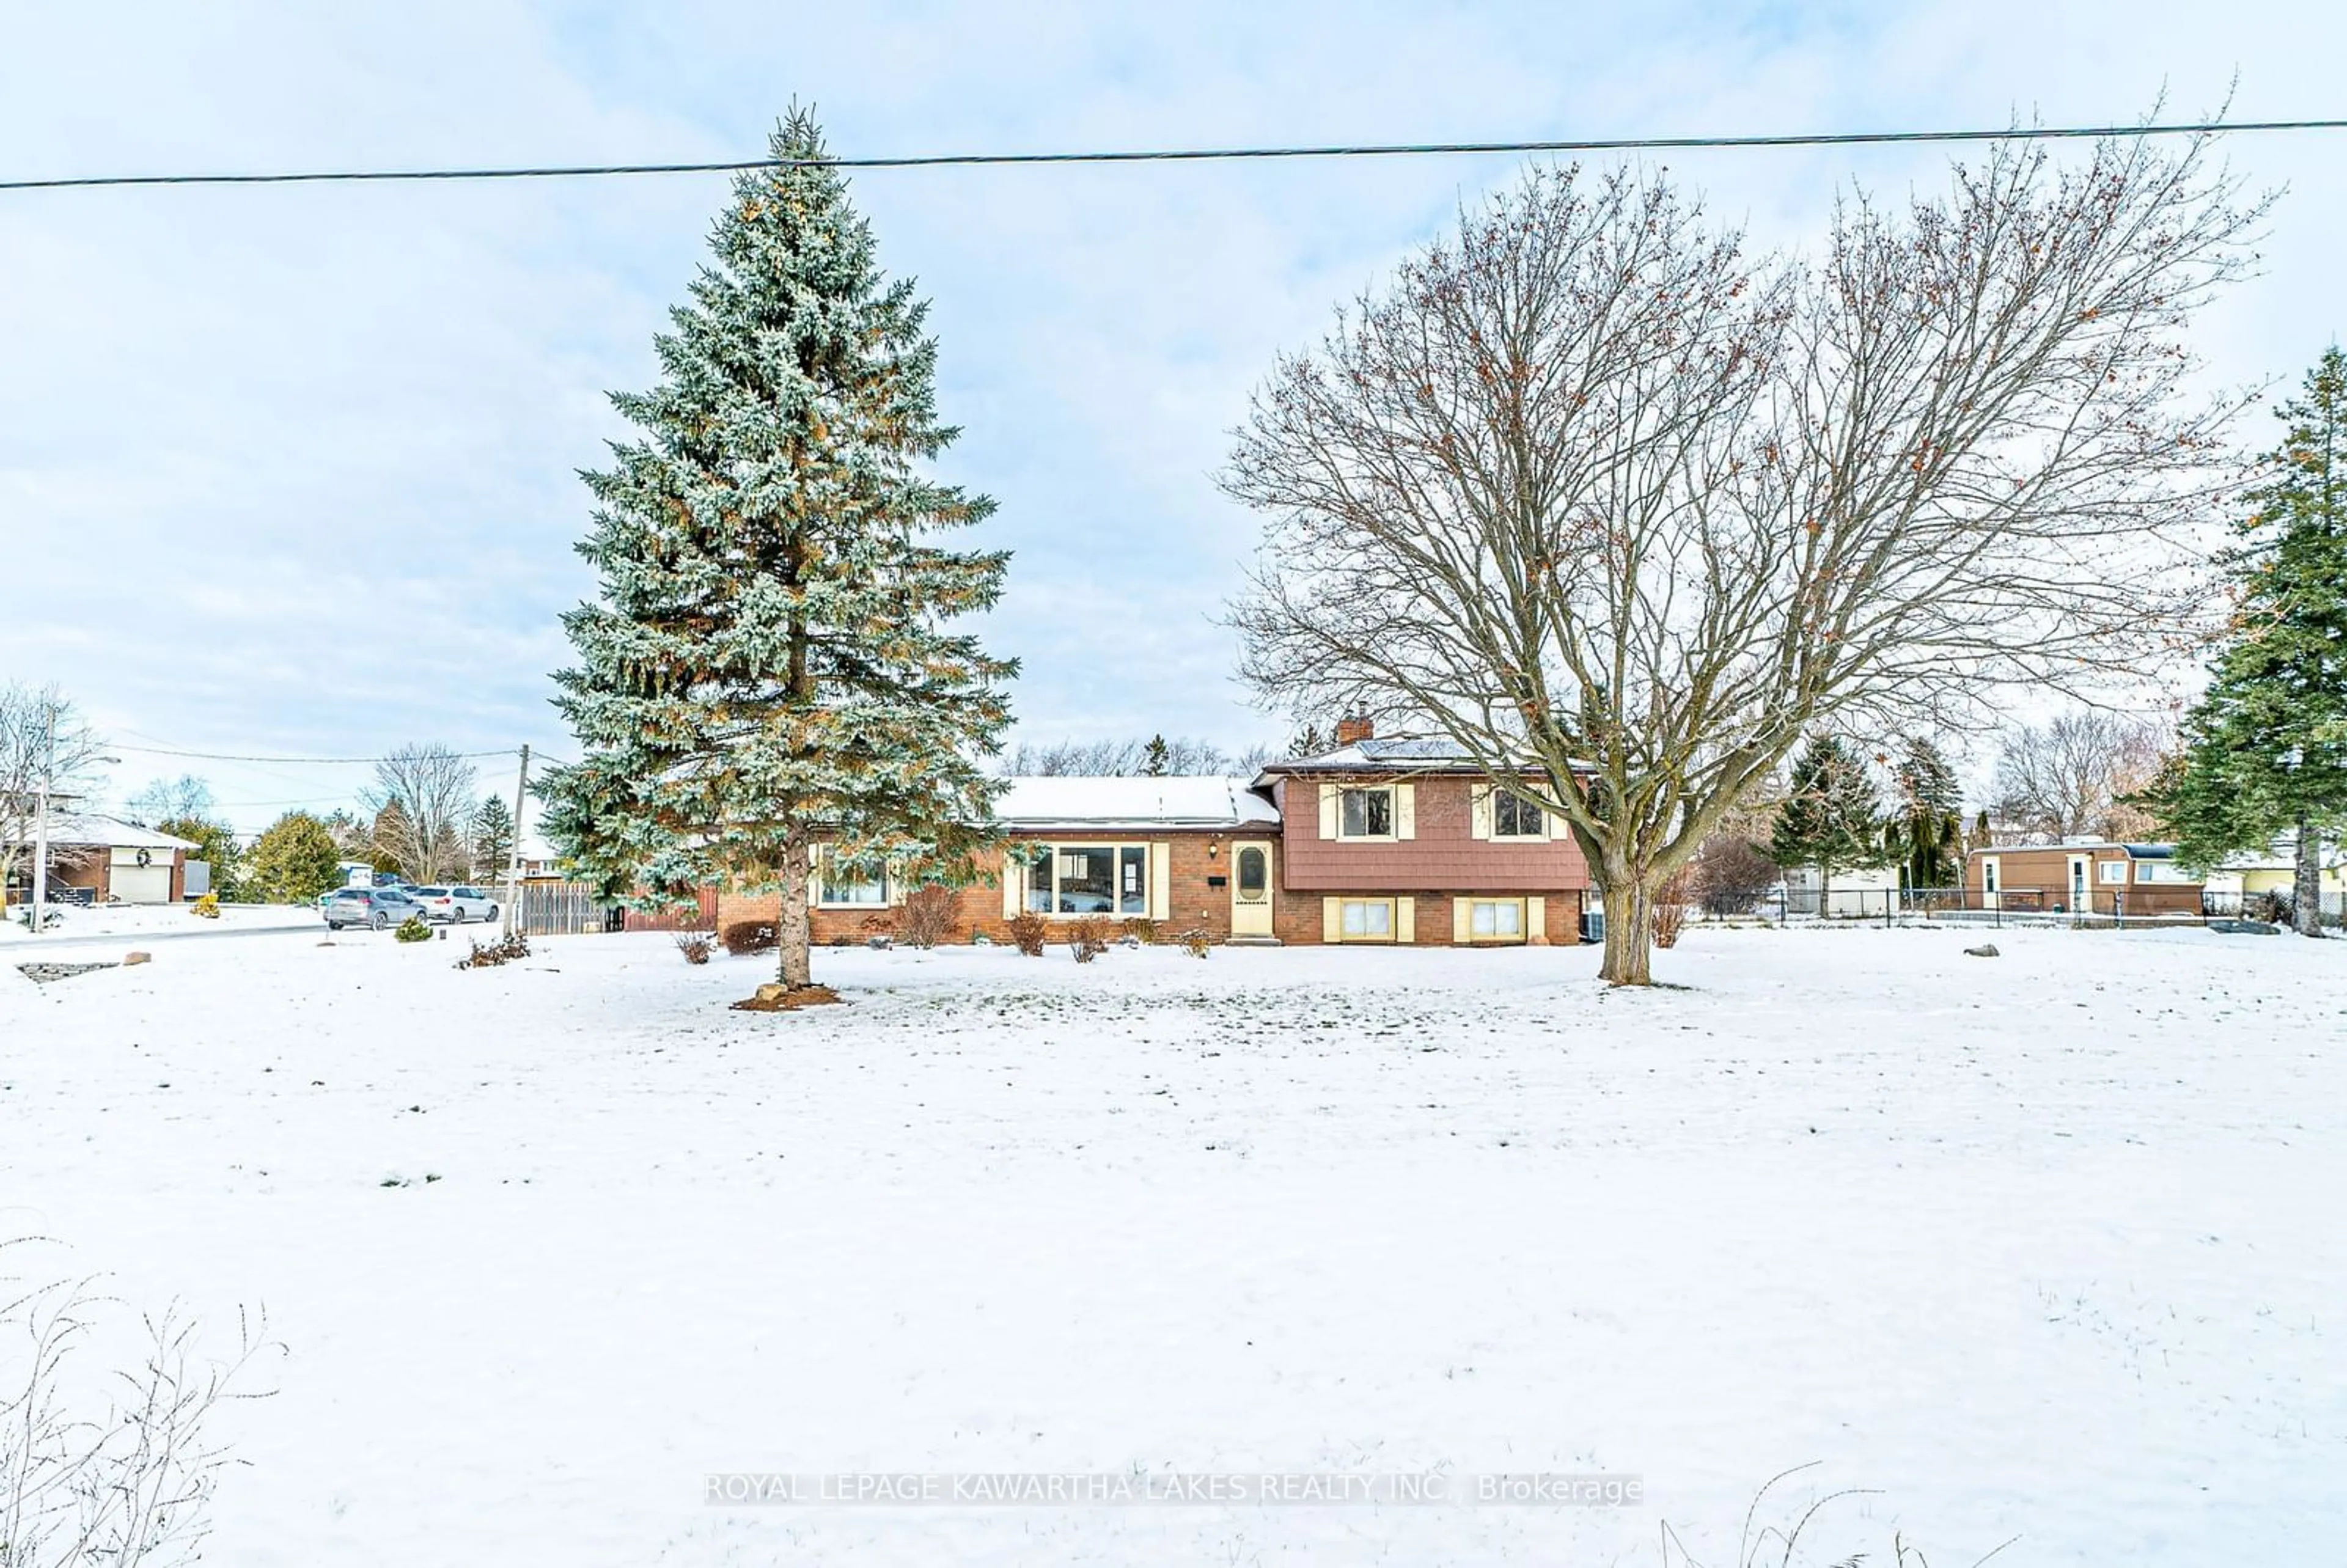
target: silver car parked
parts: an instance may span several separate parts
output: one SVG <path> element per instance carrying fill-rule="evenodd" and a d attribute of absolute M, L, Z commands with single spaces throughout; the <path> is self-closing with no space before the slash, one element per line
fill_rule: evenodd
<path fill-rule="evenodd" d="M 323 916 L 329 929 L 336 930 L 357 924 L 378 931 L 401 923 L 410 917 L 426 917 L 425 907 L 403 888 L 384 886 L 369 888 L 347 887 L 332 892 L 324 900 Z"/>
<path fill-rule="evenodd" d="M 427 886 L 405 889 L 424 907 L 426 919 L 459 924 L 471 920 L 494 921 L 498 917 L 498 907 L 490 895 L 473 886 Z"/>

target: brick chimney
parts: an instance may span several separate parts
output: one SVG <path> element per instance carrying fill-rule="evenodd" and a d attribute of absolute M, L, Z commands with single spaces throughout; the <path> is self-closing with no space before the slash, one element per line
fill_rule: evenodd
<path fill-rule="evenodd" d="M 1340 748 L 1372 739 L 1375 733 L 1374 722 L 1365 715 L 1342 718 L 1336 723 L 1334 734 L 1335 744 Z"/>

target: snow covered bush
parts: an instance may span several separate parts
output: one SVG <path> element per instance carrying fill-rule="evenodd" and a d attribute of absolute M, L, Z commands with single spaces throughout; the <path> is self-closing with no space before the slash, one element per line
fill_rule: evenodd
<path fill-rule="evenodd" d="M 956 902 L 951 889 L 931 884 L 913 890 L 906 898 L 897 934 L 909 946 L 925 951 L 943 940 L 952 927 Z"/>
<path fill-rule="evenodd" d="M 516 931 L 487 946 L 477 940 L 472 941 L 466 957 L 457 961 L 455 967 L 463 969 L 497 966 L 530 956 L 530 948 L 525 934 Z"/>
<path fill-rule="evenodd" d="M 715 939 L 711 933 L 695 932 L 677 935 L 674 944 L 689 964 L 697 966 L 708 964 L 714 949 Z"/>
<path fill-rule="evenodd" d="M 1180 940 L 1185 952 L 1190 956 L 1201 958 L 1210 956 L 1214 944 L 1214 938 L 1211 933 L 1203 927 L 1195 927 L 1181 933 Z"/>
<path fill-rule="evenodd" d="M 1007 924 L 1008 934 L 1021 955 L 1040 957 L 1049 938 L 1049 924 L 1041 915 L 1032 910 L 1025 910 L 1011 917 Z"/>
<path fill-rule="evenodd" d="M 730 923 L 722 929 L 719 939 L 729 954 L 739 957 L 771 951 L 778 945 L 778 935 L 774 922 L 760 920 L 745 920 Z"/>
<path fill-rule="evenodd" d="M 1110 927 L 1107 921 L 1097 916 L 1087 916 L 1071 922 L 1065 934 L 1068 945 L 1076 960 L 1081 963 L 1088 963 L 1107 950 Z"/>
<path fill-rule="evenodd" d="M 1144 946 L 1155 945 L 1160 939 L 1160 926 L 1156 920 L 1141 917 L 1124 919 L 1122 925 L 1122 934 Z"/>
<path fill-rule="evenodd" d="M 412 915 L 402 921 L 393 933 L 399 943 L 414 943 L 431 940 L 434 933 L 422 917 Z"/>
<path fill-rule="evenodd" d="M 264 1317 L 243 1320 L 236 1350 L 220 1360 L 199 1353 L 196 1324 L 173 1308 L 141 1317 L 137 1363 L 116 1369 L 110 1390 L 75 1369 L 76 1355 L 115 1337 L 106 1309 L 117 1303 L 93 1292 L 94 1280 L 61 1281 L 31 1287 L 0 1276 L 0 1568 L 72 1568 L 102 1563 L 112 1568 L 157 1568 L 197 1560 L 218 1480 L 232 1460 L 205 1430 L 214 1409 L 225 1400 L 267 1397 L 240 1389 L 263 1354 L 283 1348 L 268 1341 Z"/>
<path fill-rule="evenodd" d="M 220 917 L 220 906 L 218 894 L 208 892 L 195 899 L 190 907 L 190 913 L 198 917 L 216 919 Z"/>

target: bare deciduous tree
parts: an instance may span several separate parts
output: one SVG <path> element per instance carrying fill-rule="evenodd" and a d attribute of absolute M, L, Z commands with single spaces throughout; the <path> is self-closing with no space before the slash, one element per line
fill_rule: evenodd
<path fill-rule="evenodd" d="M 152 827 L 166 821 L 210 818 L 216 802 L 207 781 L 190 773 L 172 780 L 156 778 L 126 803 L 124 809 L 128 819 L 141 825 Z"/>
<path fill-rule="evenodd" d="M 1955 169 L 1950 192 L 1899 212 L 1852 194 L 1816 265 L 1745 256 L 1737 234 L 1708 229 L 1664 180 L 1541 169 L 1402 268 L 1390 289 L 1348 310 L 1317 352 L 1285 359 L 1255 399 L 1223 480 L 1228 494 L 1267 515 L 1263 552 L 1233 617 L 1259 698 L 1297 714 L 1362 712 L 1446 733 L 1486 766 L 1542 780 L 1601 882 L 1607 915 L 1604 978 L 1645 984 L 1656 887 L 1810 730 L 1889 734 L 1984 706 L 2003 682 L 2080 683 L 2166 649 L 2192 604 L 2186 541 L 2220 479 L 2220 433 L 2235 405 L 2187 406 L 2183 328 L 2199 302 L 2245 264 L 2249 210 L 2199 141 L 2172 152 L 2142 139 L 2099 144 L 2075 168 L 2016 144 Z"/>
<path fill-rule="evenodd" d="M 362 796 L 376 815 L 377 845 L 397 862 L 400 871 L 415 883 L 433 884 L 462 876 L 470 860 L 469 827 L 477 791 L 477 774 L 474 765 L 444 745 L 404 745 L 376 764 L 374 783 Z"/>
<path fill-rule="evenodd" d="M 2051 843 L 2065 836 L 2089 835 L 2119 840 L 2148 836 L 2155 829 L 2149 815 L 2122 798 L 2150 784 L 2172 740 L 2170 731 L 2160 723 L 2100 709 L 2082 708 L 2062 713 L 2043 726 L 2022 726 L 2004 734 L 1996 768 L 1994 817 L 2027 840 Z"/>
<path fill-rule="evenodd" d="M 12 682 L 0 688 L 0 889 L 30 862 L 40 792 L 69 796 L 85 791 L 93 784 L 102 745 L 74 703 L 53 686 L 39 688 Z"/>
<path fill-rule="evenodd" d="M 1105 740 L 1084 743 L 1067 741 L 1041 746 L 1020 741 L 1006 754 L 1000 770 L 1004 776 L 1137 776 L 1150 772 L 1152 736 L 1128 740 Z M 1164 753 L 1158 765 L 1165 774 L 1206 774 L 1225 772 L 1232 766 L 1232 758 L 1209 742 L 1184 737 L 1163 738 Z"/>

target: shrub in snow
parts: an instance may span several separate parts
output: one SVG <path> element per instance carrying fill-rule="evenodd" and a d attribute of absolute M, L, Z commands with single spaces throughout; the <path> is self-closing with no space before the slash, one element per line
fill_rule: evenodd
<path fill-rule="evenodd" d="M 1657 889 L 1656 899 L 1651 917 L 1652 941 L 1656 948 L 1668 948 L 1675 947 L 1683 927 L 1691 879 L 1689 868 L 1683 866 L 1667 876 Z"/>
<path fill-rule="evenodd" d="M 471 942 L 469 955 L 456 962 L 456 967 L 461 969 L 497 966 L 530 956 L 530 948 L 525 935 L 517 931 L 486 946 L 477 939 Z"/>
<path fill-rule="evenodd" d="M 1185 952 L 1195 958 L 1204 958 L 1209 956 L 1214 944 L 1212 933 L 1202 927 L 1195 927 L 1181 933 L 1180 940 Z"/>
<path fill-rule="evenodd" d="M 15 1278 L 0 1280 L 0 1563 L 8 1568 L 53 1568 L 97 1563 L 124 1568 L 194 1561 L 209 1527 L 208 1512 L 220 1473 L 232 1461 L 205 1430 L 213 1410 L 225 1399 L 265 1397 L 272 1390 L 244 1391 L 256 1359 L 283 1348 L 267 1340 L 264 1317 L 244 1320 L 236 1351 L 217 1361 L 199 1355 L 195 1325 L 173 1308 L 145 1318 L 136 1366 L 121 1368 L 102 1397 L 86 1378 L 66 1376 L 77 1353 L 111 1337 L 106 1309 L 115 1303 L 92 1292 L 92 1281 L 56 1282 L 27 1289 Z"/>
<path fill-rule="evenodd" d="M 739 957 L 773 950 L 778 944 L 778 933 L 774 922 L 761 920 L 746 920 L 729 923 L 720 931 L 719 939 L 729 954 Z"/>
<path fill-rule="evenodd" d="M 1160 940 L 1160 926 L 1155 920 L 1133 917 L 1123 921 L 1122 927 L 1123 936 L 1142 945 L 1153 945 Z"/>
<path fill-rule="evenodd" d="M 401 922 L 394 933 L 395 939 L 402 943 L 413 943 L 431 940 L 433 934 L 432 929 L 420 916 L 410 916 Z"/>
<path fill-rule="evenodd" d="M 1090 962 L 1107 948 L 1110 927 L 1107 921 L 1097 916 L 1087 916 L 1071 923 L 1066 932 L 1066 939 L 1071 952 L 1079 963 Z"/>
<path fill-rule="evenodd" d="M 677 936 L 675 945 L 690 965 L 704 965 L 709 962 L 714 949 L 715 938 L 711 933 L 687 933 Z"/>
<path fill-rule="evenodd" d="M 190 907 L 190 913 L 199 917 L 216 919 L 220 917 L 220 905 L 217 894 L 207 892 L 197 898 Z"/>
<path fill-rule="evenodd" d="M 1032 910 L 1025 910 L 1010 918 L 1007 924 L 1008 933 L 1020 952 L 1027 956 L 1041 956 L 1049 937 L 1049 924 L 1041 915 Z"/>
<path fill-rule="evenodd" d="M 943 940 L 952 927 L 956 900 L 950 889 L 931 884 L 913 890 L 905 900 L 897 933 L 907 945 L 925 951 Z"/>

